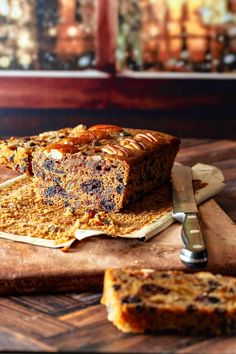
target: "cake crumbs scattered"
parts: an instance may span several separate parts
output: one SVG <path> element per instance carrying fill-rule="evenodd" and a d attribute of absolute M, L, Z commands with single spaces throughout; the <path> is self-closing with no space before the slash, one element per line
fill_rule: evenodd
<path fill-rule="evenodd" d="M 98 212 L 91 210 L 86 211 L 81 208 L 73 212 L 63 206 L 45 205 L 38 195 L 35 192 L 33 183 L 31 177 L 26 177 L 3 189 L 0 189 L 0 230 L 7 233 L 53 240 L 58 244 L 64 243 L 75 238 L 74 234 L 77 229 L 95 229 L 100 230 L 111 236 L 121 236 L 138 230 L 142 227 L 156 220 L 172 210 L 171 183 L 164 184 L 150 194 L 130 205 L 118 213 Z M 69 247 L 63 247 L 62 252 L 69 252 Z M 198 190 L 201 183 L 197 183 Z"/>
<path fill-rule="evenodd" d="M 0 230 L 9 233 L 13 233 L 23 236 L 27 236 L 53 240 L 57 243 L 64 243 L 74 238 L 75 231 L 78 229 L 97 229 L 114 236 L 119 235 L 121 236 L 139 229 L 144 225 L 153 221 L 172 209 L 170 184 L 164 185 L 150 195 L 134 203 L 122 211 L 117 213 L 99 212 L 80 209 L 72 212 L 62 206 L 46 205 L 35 192 L 33 183 L 31 177 L 27 177 L 3 189 L 0 189 L 0 206 L 1 210 L 0 221 Z"/>
<path fill-rule="evenodd" d="M 62 252 L 67 253 L 70 251 L 70 247 L 68 246 L 64 246 L 61 250 Z"/>

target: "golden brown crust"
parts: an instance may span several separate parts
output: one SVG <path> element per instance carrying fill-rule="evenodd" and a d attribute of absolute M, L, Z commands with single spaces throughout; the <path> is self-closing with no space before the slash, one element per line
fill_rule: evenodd
<path fill-rule="evenodd" d="M 72 136 L 77 135 L 86 128 L 82 125 L 79 125 L 74 128 L 66 128 L 55 131 L 52 131 L 41 133 L 38 135 L 26 137 L 21 137 L 17 138 L 13 137 L 4 140 L 0 140 L 0 164 L 13 169 L 21 173 L 32 174 L 32 168 L 31 164 L 32 158 L 32 154 L 36 151 L 43 148 L 48 145 L 54 143 L 58 142 L 68 136 Z"/>
<path fill-rule="evenodd" d="M 97 152 L 126 157 L 126 158 L 139 157 L 150 150 L 157 150 L 159 146 L 172 145 L 179 145 L 179 139 L 169 135 L 155 131 L 138 129 L 122 128 L 114 125 L 94 125 L 87 130 L 83 130 L 75 137 L 67 137 L 61 140 L 59 144 L 67 144 L 76 147 L 75 152 L 82 151 L 90 155 L 93 153 Z M 52 146 L 54 150 L 56 147 L 50 145 L 44 149 L 46 151 L 50 150 Z M 64 153 L 73 153 L 69 151 L 65 149 Z M 86 144 L 86 150 L 84 147 Z"/>

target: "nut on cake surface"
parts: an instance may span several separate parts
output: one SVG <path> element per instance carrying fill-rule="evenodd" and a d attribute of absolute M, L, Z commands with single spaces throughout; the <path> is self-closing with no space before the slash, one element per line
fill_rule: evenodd
<path fill-rule="evenodd" d="M 32 175 L 32 154 L 39 149 L 44 147 L 51 143 L 55 143 L 68 136 L 72 137 L 82 131 L 85 127 L 83 125 L 79 125 L 73 128 L 64 128 L 59 130 L 53 131 L 44 132 L 34 136 L 18 137 L 12 137 L 8 139 L 4 139 L 0 140 L 0 165 L 8 167 L 15 170 L 20 173 L 24 173 L 28 175 Z"/>

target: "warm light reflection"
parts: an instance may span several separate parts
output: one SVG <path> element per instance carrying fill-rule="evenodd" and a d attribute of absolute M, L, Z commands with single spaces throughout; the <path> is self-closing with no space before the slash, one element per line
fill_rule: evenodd
<path fill-rule="evenodd" d="M 0 0 L 0 69 L 36 69 L 59 70 L 76 70 L 89 68 L 95 65 L 95 7 L 95 0 L 59 0 L 55 1 L 47 0 Z"/>
<path fill-rule="evenodd" d="M 219 72 L 236 71 L 236 0 L 120 0 L 119 29 L 118 48 L 117 52 L 118 64 L 118 69 L 128 68 L 132 70 L 182 71 L 187 72 L 195 71 L 208 72 L 220 71 Z"/>
<path fill-rule="evenodd" d="M 69 37 L 76 37 L 78 34 L 78 28 L 75 26 L 71 26 L 67 28 L 67 33 Z"/>
<path fill-rule="evenodd" d="M 9 15 L 10 10 L 8 2 L 8 0 L 1 0 L 0 3 L 0 14 L 1 16 L 5 16 L 5 17 Z"/>

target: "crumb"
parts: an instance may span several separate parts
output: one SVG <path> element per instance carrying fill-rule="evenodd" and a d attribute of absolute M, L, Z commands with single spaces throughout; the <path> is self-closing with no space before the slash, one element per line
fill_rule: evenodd
<path fill-rule="evenodd" d="M 60 250 L 63 252 L 68 253 L 70 251 L 70 247 L 69 246 L 65 246 Z"/>
<path fill-rule="evenodd" d="M 167 183 L 163 185 L 138 201 L 130 205 L 119 212 L 109 212 L 86 211 L 80 208 L 72 212 L 63 206 L 51 205 L 46 205 L 35 192 L 32 178 L 27 177 L 3 189 L 0 189 L 0 230 L 7 233 L 11 233 L 23 236 L 27 236 L 53 240 L 58 244 L 66 242 L 70 240 L 75 239 L 74 234 L 77 229 L 95 229 L 100 230 L 105 234 L 112 236 L 122 236 L 138 230 L 144 226 L 156 220 L 172 210 L 172 199 L 171 184 Z M 202 188 L 206 185 L 199 180 L 195 180 L 198 189 Z"/>

